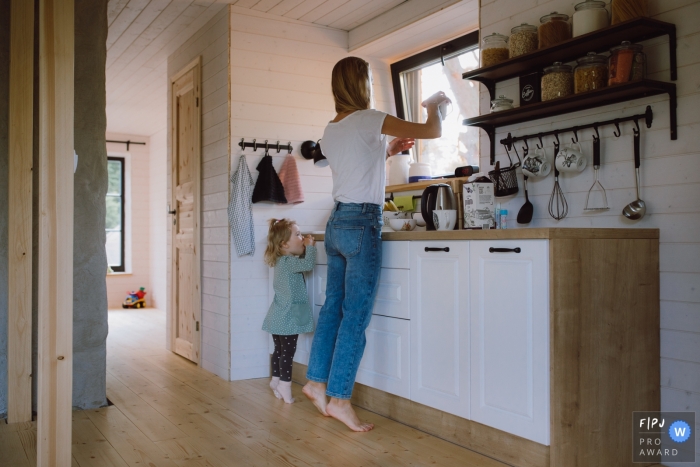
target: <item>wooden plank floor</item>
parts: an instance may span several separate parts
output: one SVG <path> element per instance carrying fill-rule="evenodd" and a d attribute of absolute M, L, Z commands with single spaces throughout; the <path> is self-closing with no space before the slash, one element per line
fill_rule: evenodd
<path fill-rule="evenodd" d="M 73 412 L 73 467 L 138 467 L 349 466 L 413 466 L 506 467 L 502 463 L 358 408 L 360 417 L 374 423 L 376 428 L 368 433 L 354 433 L 335 420 L 321 416 L 303 396 L 300 385 L 292 385 L 297 402 L 290 405 L 276 399 L 268 389 L 268 378 L 237 382 L 227 382 L 165 349 L 165 313 L 154 309 L 114 310 L 109 312 L 109 334 L 107 348 L 107 395 L 114 405 L 100 409 Z M 8 425 L 0 422 L 0 466 L 34 467 L 36 463 L 36 423 Z"/>

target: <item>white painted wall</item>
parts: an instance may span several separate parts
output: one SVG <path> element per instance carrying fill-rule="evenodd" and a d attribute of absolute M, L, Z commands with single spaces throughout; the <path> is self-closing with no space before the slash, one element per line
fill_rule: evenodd
<path fill-rule="evenodd" d="M 166 214 L 167 198 L 166 200 L 168 175 L 167 166 L 167 132 L 165 128 L 165 122 L 163 122 L 163 129 L 150 136 L 149 161 L 149 191 L 150 211 L 149 215 L 150 225 L 150 271 L 151 297 L 150 306 L 164 310 L 166 306 L 167 280 L 167 249 L 168 223 L 171 217 Z"/>
<path fill-rule="evenodd" d="M 700 267 L 700 208 L 697 201 L 700 194 L 700 78 L 700 2 L 696 0 L 649 0 L 652 18 L 676 24 L 678 39 L 678 141 L 670 141 L 668 99 L 663 95 L 504 128 L 496 135 L 499 140 L 511 132 L 515 135 L 542 131 L 641 113 L 647 105 L 652 105 L 654 116 L 653 128 L 642 130 L 641 196 L 647 204 L 647 216 L 639 222 L 631 222 L 621 215 L 622 208 L 635 198 L 631 123 L 624 124 L 622 137 L 614 138 L 611 127 L 602 128 L 602 183 L 607 188 L 611 211 L 588 214 L 583 211 L 587 192 L 594 179 L 591 165 L 580 175 L 559 177 L 569 205 L 569 216 L 558 223 L 547 214 L 547 206 L 554 178 L 528 182 L 529 194 L 536 212 L 530 227 L 575 227 L 660 228 L 661 331 L 661 408 L 667 411 L 700 411 Z M 539 18 L 552 11 L 572 13 L 576 0 L 481 0 L 480 20 L 482 36 L 494 32 L 509 34 L 511 27 L 523 23 L 538 24 Z M 669 81 L 668 39 L 664 37 L 646 42 L 649 78 Z M 525 200 L 521 187 L 520 194 L 502 204 L 509 212 L 509 228 L 516 228 L 515 216 Z M 517 79 L 505 82 L 497 88 L 497 93 L 513 97 L 517 96 Z M 482 167 L 488 167 L 488 137 L 482 132 Z M 591 155 L 591 130 L 580 135 L 585 153 Z M 481 113 L 489 112 L 488 93 L 482 85 Z M 696 448 L 700 453 L 700 423 L 696 427 Z M 499 146 L 496 159 L 508 162 L 503 149 Z M 550 136 L 546 141 L 551 156 L 552 140 Z M 572 135 L 563 135 L 568 142 Z"/>
<path fill-rule="evenodd" d="M 130 145 L 127 153 L 125 144 L 113 143 L 107 143 L 107 150 L 108 156 L 124 157 L 125 161 L 125 228 L 125 254 L 126 272 L 106 275 L 108 308 L 120 308 L 126 296 L 127 291 L 136 290 L 140 287 L 146 287 L 146 292 L 151 293 L 150 258 L 150 192 L 149 185 L 150 179 L 149 138 L 141 136 L 115 133 L 107 133 L 105 139 L 109 140 L 146 142 L 146 145 Z M 147 295 L 147 305 L 151 306 L 151 297 Z"/>
<path fill-rule="evenodd" d="M 229 379 L 230 358 L 228 329 L 229 325 L 229 276 L 228 265 L 229 251 L 226 207 L 228 198 L 229 146 L 228 102 L 229 82 L 229 20 L 228 9 L 224 8 L 168 58 L 168 76 L 172 76 L 198 56 L 202 57 L 202 180 L 201 186 L 202 201 L 202 309 L 201 366 L 225 379 Z M 168 244 L 166 256 L 168 289 L 167 298 L 169 311 L 171 306 L 170 283 L 170 269 L 171 250 L 170 223 L 166 221 Z M 171 144 L 169 119 L 167 145 L 167 200 L 170 199 L 171 185 L 170 170 Z M 170 333 L 170 321 L 166 326 Z M 170 337 L 168 333 L 167 340 L 169 346 Z"/>

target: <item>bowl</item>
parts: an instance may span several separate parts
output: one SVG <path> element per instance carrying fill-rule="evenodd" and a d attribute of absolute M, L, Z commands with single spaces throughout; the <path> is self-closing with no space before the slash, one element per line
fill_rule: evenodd
<path fill-rule="evenodd" d="M 383 217 L 384 225 L 389 226 L 389 222 L 393 219 L 406 219 L 410 218 L 410 213 L 401 211 L 388 211 L 384 210 L 383 213 Z"/>
<path fill-rule="evenodd" d="M 416 226 L 416 220 L 412 219 L 390 219 L 389 224 L 391 228 L 395 231 L 409 231 L 413 230 Z"/>
<path fill-rule="evenodd" d="M 422 213 L 416 212 L 414 212 L 412 217 L 416 222 L 417 226 L 424 227 L 426 226 L 426 223 L 422 215 Z"/>

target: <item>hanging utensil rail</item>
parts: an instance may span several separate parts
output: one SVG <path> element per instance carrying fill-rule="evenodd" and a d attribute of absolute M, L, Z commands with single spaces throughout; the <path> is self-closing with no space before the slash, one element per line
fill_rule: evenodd
<path fill-rule="evenodd" d="M 268 149 L 275 149 L 278 153 L 282 150 L 287 150 L 289 155 L 292 153 L 293 149 L 291 142 L 289 142 L 285 145 L 281 145 L 279 140 L 274 143 L 269 143 L 268 140 L 264 140 L 264 142 L 259 142 L 255 139 L 251 142 L 245 142 L 245 138 L 241 138 L 241 139 L 238 145 L 243 151 L 247 147 L 252 147 L 256 152 L 258 148 Z"/>
<path fill-rule="evenodd" d="M 572 132 L 576 135 L 577 132 L 584 129 L 599 127 L 606 125 L 615 125 L 617 130 L 615 135 L 619 137 L 619 124 L 628 121 L 638 121 L 645 118 L 647 128 L 651 128 L 653 120 L 653 114 L 651 106 L 647 106 L 644 114 L 640 114 L 598 122 L 583 125 L 579 125 L 571 127 L 532 134 L 520 136 L 512 136 L 509 132 L 507 137 L 500 140 L 500 143 L 510 148 L 516 141 L 524 141 L 527 143 L 527 139 L 541 138 L 545 136 L 565 133 L 566 132 Z"/>

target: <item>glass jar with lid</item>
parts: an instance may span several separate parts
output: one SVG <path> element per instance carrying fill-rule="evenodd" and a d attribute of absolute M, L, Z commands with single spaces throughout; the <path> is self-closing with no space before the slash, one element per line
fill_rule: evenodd
<path fill-rule="evenodd" d="M 538 49 L 538 40 L 537 29 L 535 26 L 524 23 L 511 29 L 511 35 L 509 39 L 509 58 L 513 58 L 525 54 L 532 52 Z"/>
<path fill-rule="evenodd" d="M 628 41 L 623 41 L 621 45 L 610 49 L 610 55 L 608 64 L 609 72 L 608 85 L 619 84 L 644 79 L 646 72 L 646 57 L 643 51 L 643 46 L 638 44 L 633 44 Z"/>
<path fill-rule="evenodd" d="M 504 95 L 500 95 L 498 98 L 491 101 L 491 110 L 490 108 L 491 113 L 500 111 L 505 110 L 513 109 L 513 100 L 508 98 Z"/>
<path fill-rule="evenodd" d="M 538 48 L 541 49 L 546 48 L 567 40 L 571 38 L 571 30 L 569 22 L 569 16 L 565 14 L 560 14 L 556 12 L 553 12 L 540 18 L 540 25 L 538 28 Z"/>
<path fill-rule="evenodd" d="M 573 94 L 573 75 L 571 66 L 562 64 L 561 62 L 555 62 L 553 65 L 545 68 L 541 80 L 541 100 L 545 101 L 568 96 Z"/>
<path fill-rule="evenodd" d="M 592 32 L 610 25 L 610 21 L 608 13 L 605 7 L 605 2 L 597 0 L 587 0 L 574 6 L 575 10 L 573 17 L 573 37 L 575 37 Z"/>
<path fill-rule="evenodd" d="M 607 64 L 608 58 L 603 55 L 598 55 L 594 52 L 589 52 L 586 57 L 578 58 L 577 65 L 574 71 L 574 91 L 576 94 L 593 90 L 600 89 L 607 86 L 608 76 L 608 68 Z"/>
<path fill-rule="evenodd" d="M 494 32 L 493 34 L 486 36 L 482 39 L 481 57 L 482 67 L 487 67 L 499 63 L 508 59 L 509 58 L 508 37 Z"/>

